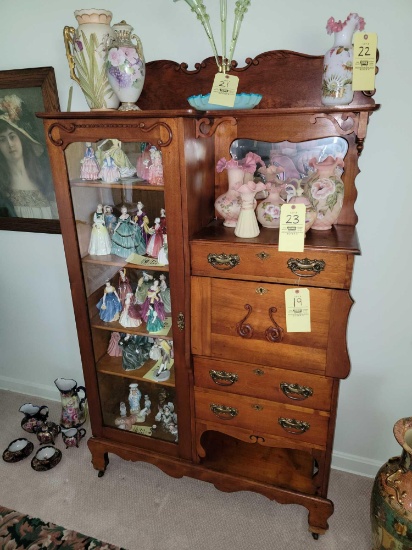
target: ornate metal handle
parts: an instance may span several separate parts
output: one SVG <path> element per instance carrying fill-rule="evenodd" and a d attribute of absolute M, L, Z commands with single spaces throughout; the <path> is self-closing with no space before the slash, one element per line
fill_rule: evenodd
<path fill-rule="evenodd" d="M 223 371 L 210 370 L 209 373 L 214 383 L 221 386 L 228 386 L 233 385 L 237 380 L 238 382 L 238 375 L 234 373 Z"/>
<path fill-rule="evenodd" d="M 74 37 L 75 31 L 74 27 L 65 26 L 63 32 L 66 52 L 66 56 L 69 64 L 70 73 L 70 77 L 76 82 L 80 85 L 80 81 L 74 71 L 75 67 L 75 63 L 70 46 L 70 44 L 73 44 Z"/>
<path fill-rule="evenodd" d="M 296 275 L 300 277 L 306 277 L 306 278 L 315 276 L 325 269 L 325 262 L 322 260 L 312 260 L 307 258 L 303 259 L 291 258 L 287 262 L 287 267 Z M 300 272 L 310 271 L 313 273 L 302 273 Z"/>
<path fill-rule="evenodd" d="M 294 419 L 279 417 L 278 422 L 283 429 L 289 433 L 294 435 L 298 435 L 302 434 L 310 429 L 310 424 L 304 421 L 301 421 Z"/>
<path fill-rule="evenodd" d="M 238 415 L 238 409 L 231 407 L 213 403 L 209 405 L 211 410 L 219 419 L 226 420 L 230 420 L 232 419 Z"/>
<path fill-rule="evenodd" d="M 235 267 L 240 264 L 240 257 L 236 254 L 216 254 L 212 253 L 207 256 L 208 261 L 215 269 L 222 270 L 229 270 Z"/>
<path fill-rule="evenodd" d="M 302 386 L 298 384 L 290 384 L 285 382 L 281 382 L 280 387 L 282 391 L 289 399 L 296 400 L 305 400 L 313 395 L 313 388 L 309 387 Z"/>

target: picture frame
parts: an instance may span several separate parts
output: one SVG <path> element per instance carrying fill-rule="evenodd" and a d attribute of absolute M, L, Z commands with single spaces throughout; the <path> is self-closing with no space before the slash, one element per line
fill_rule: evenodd
<path fill-rule="evenodd" d="M 60 111 L 60 107 L 54 68 L 50 67 L 31 68 L 0 71 L 0 230 L 61 234 L 56 204 L 51 170 L 42 120 L 36 117 L 36 113 L 43 112 Z M 20 190 L 24 183 L 10 184 L 13 180 L 13 167 L 14 157 L 20 153 L 12 151 L 7 153 L 9 141 L 13 139 L 19 143 L 20 151 L 23 151 L 25 177 L 29 179 L 27 187 L 33 189 L 31 193 L 25 189 Z"/>

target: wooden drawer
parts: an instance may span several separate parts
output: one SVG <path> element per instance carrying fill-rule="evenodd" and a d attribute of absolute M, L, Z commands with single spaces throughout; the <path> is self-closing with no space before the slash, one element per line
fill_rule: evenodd
<path fill-rule="evenodd" d="M 310 288 L 311 320 L 311 332 L 303 333 L 286 333 L 285 292 L 288 286 L 268 283 L 260 283 L 201 277 L 192 277 L 191 287 L 192 315 L 192 354 L 198 355 L 311 373 L 341 378 L 347 377 L 349 370 L 349 359 L 346 346 L 346 324 L 352 301 L 347 291 L 315 288 Z M 281 334 L 281 341 L 275 341 L 273 333 L 276 328 Z"/>
<path fill-rule="evenodd" d="M 321 446 L 325 444 L 327 437 L 329 414 L 323 411 L 282 404 L 260 399 L 232 394 L 224 394 L 220 392 L 195 388 L 195 413 L 197 419 L 224 425 L 227 432 L 227 427 L 242 428 L 260 433 L 265 433 L 275 436 L 310 443 Z"/>
<path fill-rule="evenodd" d="M 195 387 L 238 394 L 295 405 L 329 411 L 331 406 L 331 396 L 333 379 L 310 374 L 230 361 L 224 361 L 195 356 L 194 365 Z"/>
<path fill-rule="evenodd" d="M 302 285 L 348 289 L 350 285 L 354 260 L 353 254 L 331 252 L 320 250 L 306 250 L 302 253 L 278 252 L 276 246 L 218 242 L 192 241 L 191 246 L 191 261 L 192 275 L 236 279 L 244 279 L 295 284 L 300 276 Z"/>

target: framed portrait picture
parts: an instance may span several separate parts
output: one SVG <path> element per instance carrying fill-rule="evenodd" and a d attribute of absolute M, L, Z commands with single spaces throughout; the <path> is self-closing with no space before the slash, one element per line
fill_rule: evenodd
<path fill-rule="evenodd" d="M 42 120 L 36 117 L 36 112 L 60 111 L 55 75 L 53 66 L 27 69 L 0 71 L 0 230 L 57 233 L 61 233 L 52 177 Z"/>

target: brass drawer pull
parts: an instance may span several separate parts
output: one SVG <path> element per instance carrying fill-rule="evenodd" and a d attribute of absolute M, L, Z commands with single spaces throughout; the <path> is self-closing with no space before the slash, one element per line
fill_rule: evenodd
<path fill-rule="evenodd" d="M 287 261 L 287 267 L 296 275 L 300 277 L 313 277 L 315 276 L 325 269 L 326 263 L 322 260 L 312 260 L 307 258 L 303 259 L 291 258 Z M 301 273 L 310 271 L 313 273 Z"/>
<path fill-rule="evenodd" d="M 285 382 L 281 382 L 280 387 L 285 396 L 293 400 L 305 400 L 313 395 L 313 388 L 309 387 L 302 386 L 298 384 L 290 384 Z"/>
<path fill-rule="evenodd" d="M 223 371 L 210 370 L 209 373 L 214 383 L 221 386 L 228 386 L 232 385 L 236 382 L 238 381 L 238 375 L 234 373 Z"/>
<path fill-rule="evenodd" d="M 240 264 L 240 257 L 236 254 L 223 254 L 225 253 L 220 254 L 210 253 L 207 258 L 209 263 L 216 269 L 221 270 L 229 270 L 235 267 Z"/>
<path fill-rule="evenodd" d="M 231 407 L 212 403 L 210 406 L 211 411 L 220 419 L 225 420 L 230 420 L 238 415 L 238 409 Z"/>
<path fill-rule="evenodd" d="M 310 429 L 310 424 L 304 421 L 301 421 L 294 419 L 279 417 L 278 422 L 283 429 L 287 432 L 294 435 L 298 435 L 302 434 Z"/>

